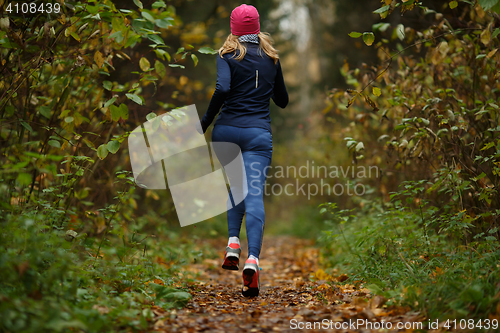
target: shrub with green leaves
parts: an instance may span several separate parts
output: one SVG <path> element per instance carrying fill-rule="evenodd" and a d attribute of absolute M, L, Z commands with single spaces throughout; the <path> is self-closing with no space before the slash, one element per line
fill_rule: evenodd
<path fill-rule="evenodd" d="M 474 242 L 464 245 L 459 238 L 452 238 L 451 227 L 460 232 L 469 227 L 458 213 L 436 217 L 435 212 L 441 210 L 435 206 L 423 210 L 406 207 L 403 202 L 414 190 L 418 193 L 422 183 L 405 183 L 406 188 L 395 194 L 391 203 L 382 208 L 379 204 L 372 204 L 355 216 L 351 211 L 338 211 L 333 203 L 323 205 L 329 227 L 320 238 L 322 246 L 322 260 L 327 266 L 334 267 L 349 274 L 351 281 L 362 281 L 372 293 L 383 296 L 388 299 L 388 305 L 406 305 L 419 310 L 429 318 L 480 318 L 484 319 L 497 314 L 500 274 L 498 263 L 500 259 L 500 245 L 495 237 L 476 238 Z"/>
<path fill-rule="evenodd" d="M 185 96 L 204 87 L 191 88 L 186 77 L 171 75 L 185 68 L 186 60 L 195 67 L 198 63 L 197 54 L 214 54 L 213 49 L 203 45 L 192 46 L 185 37 L 181 43 L 178 27 L 183 24 L 174 7 L 161 0 L 146 4 L 138 0 L 127 2 L 90 0 L 84 1 L 43 2 L 43 7 L 58 10 L 24 13 L 11 2 L 3 2 L 0 18 L 0 316 L 0 331 L 17 332 L 45 332 L 81 330 L 97 332 L 146 329 L 152 316 L 151 304 L 168 309 L 183 306 L 190 297 L 175 278 L 182 262 L 194 259 L 193 244 L 189 240 L 173 248 L 170 243 L 179 235 L 157 221 L 165 217 L 152 212 L 143 215 L 137 214 L 139 197 L 131 174 L 125 141 L 132 130 L 148 119 L 145 115 L 167 110 L 188 101 L 176 99 L 178 95 Z M 162 89 L 176 90 L 180 80 L 187 89 L 183 94 L 155 94 Z M 159 258 L 169 258 L 168 268 L 158 262 Z M 162 235 L 161 244 L 153 236 Z M 205 39 L 193 34 L 203 44 Z M 146 191 L 146 202 L 152 194 Z"/>
<path fill-rule="evenodd" d="M 188 94 L 202 88 L 190 88 L 187 77 L 174 74 L 185 68 L 187 58 L 194 66 L 198 64 L 197 54 L 214 54 L 213 50 L 206 46 L 196 47 L 181 40 L 178 30 L 182 22 L 174 7 L 161 0 L 145 5 L 139 0 L 129 2 L 92 1 L 64 1 L 57 11 L 38 11 L 25 14 L 4 2 L 0 28 L 0 61 L 1 65 L 0 86 L 0 146 L 1 174 L 0 203 L 3 209 L 20 211 L 33 200 L 44 199 L 53 202 L 63 210 L 73 206 L 80 212 L 93 207 L 98 209 L 113 197 L 113 169 L 123 170 L 129 163 L 125 142 L 130 131 L 146 120 L 146 115 L 153 112 L 165 111 L 187 101 L 176 100 L 178 93 L 156 95 L 157 91 L 175 91 L 181 80 Z M 167 40 L 180 47 L 173 51 Z M 45 7 L 59 3 L 51 0 Z"/>
<path fill-rule="evenodd" d="M 451 207 L 456 211 L 465 211 L 462 215 L 471 226 L 468 230 L 468 242 L 477 234 L 484 233 L 499 238 L 500 234 L 496 230 L 499 220 L 493 212 L 500 207 L 498 188 L 500 180 L 500 108 L 500 90 L 497 65 L 500 58 L 499 48 L 498 1 L 480 1 L 476 4 L 466 1 L 451 1 L 440 14 L 417 1 L 386 1 L 377 12 L 383 20 L 400 7 L 402 15 L 411 15 L 420 19 L 419 23 L 394 25 L 383 21 L 373 26 L 375 41 L 371 47 L 377 47 L 379 64 L 369 67 L 350 69 L 347 63 L 342 70 L 351 89 L 333 92 L 331 108 L 351 122 L 344 132 L 349 135 L 345 139 L 354 161 L 380 166 L 383 176 L 379 181 L 380 194 L 387 200 L 390 192 L 395 190 L 401 181 L 426 179 L 432 182 L 432 186 L 424 185 L 429 202 L 440 209 L 436 214 L 450 214 L 443 207 Z M 351 37 L 362 37 L 362 33 L 353 33 Z M 412 202 L 413 207 L 418 206 L 418 202 Z"/>
<path fill-rule="evenodd" d="M 168 310 L 184 306 L 191 297 L 189 293 L 173 285 L 180 285 L 175 274 L 182 262 L 172 258 L 189 258 L 192 246 L 187 243 L 181 249 L 164 239 L 161 244 L 140 231 L 146 221 L 130 226 L 130 233 L 124 233 L 116 221 L 112 221 L 109 235 L 104 234 L 101 241 L 86 234 L 66 231 L 46 224 L 46 220 L 51 218 L 50 213 L 33 212 L 17 216 L 10 215 L 3 221 L 0 236 L 0 318 L 0 330 L 11 332 L 61 332 L 70 329 L 80 329 L 97 332 L 126 330 L 126 328 L 146 329 L 153 316 L 151 310 L 153 304 Z M 167 269 L 155 261 L 159 257 L 171 258 L 173 265 Z"/>
<path fill-rule="evenodd" d="M 442 1 L 441 12 L 427 8 L 423 2 L 387 0 L 375 12 L 383 20 L 366 33 L 351 32 L 350 37 L 363 39 L 366 45 L 377 48 L 379 64 L 352 69 L 346 63 L 341 71 L 352 89 L 331 91 L 331 110 L 336 111 L 338 119 L 350 123 L 343 131 L 347 148 L 353 156 L 353 162 L 380 166 L 382 175 L 378 182 L 380 201 L 365 201 L 357 215 L 345 210 L 337 211 L 335 203 L 322 204 L 321 212 L 333 214 L 322 237 L 324 262 L 329 265 L 350 271 L 352 280 L 362 279 L 373 293 L 385 296 L 392 304 L 406 304 L 423 312 L 430 318 L 486 318 L 499 315 L 500 245 L 499 241 L 500 201 L 498 194 L 500 175 L 500 89 L 498 74 L 500 28 L 498 24 L 500 0 L 460 1 Z M 388 18 L 396 11 L 419 19 L 403 24 L 404 18 L 394 24 Z"/>

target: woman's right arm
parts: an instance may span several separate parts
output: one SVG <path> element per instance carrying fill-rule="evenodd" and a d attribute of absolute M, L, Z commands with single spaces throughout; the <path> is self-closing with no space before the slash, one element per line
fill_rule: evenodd
<path fill-rule="evenodd" d="M 281 68 L 280 62 L 279 59 L 276 65 L 277 66 L 277 70 L 274 87 L 273 93 L 274 93 L 272 98 L 276 105 L 282 108 L 286 107 L 289 101 L 288 95 L 284 81 Z"/>
<path fill-rule="evenodd" d="M 231 84 L 231 74 L 229 65 L 226 60 L 217 55 L 217 79 L 216 88 L 211 100 L 208 108 L 204 116 L 201 121 L 203 133 L 205 133 L 207 129 L 210 125 L 215 117 L 219 112 L 226 98 L 229 93 Z"/>

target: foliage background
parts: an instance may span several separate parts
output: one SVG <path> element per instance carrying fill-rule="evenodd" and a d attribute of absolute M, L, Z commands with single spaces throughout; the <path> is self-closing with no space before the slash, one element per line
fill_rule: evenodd
<path fill-rule="evenodd" d="M 324 265 L 349 270 L 353 277 L 371 283 L 372 290 L 396 302 L 405 302 L 432 315 L 498 317 L 498 257 L 499 173 L 498 64 L 499 1 L 403 1 L 289 0 L 285 1 L 250 1 L 260 10 L 262 30 L 272 33 L 280 52 L 291 103 L 284 111 L 271 105 L 275 143 L 273 166 L 303 166 L 307 163 L 328 166 L 378 166 L 381 176 L 359 179 L 350 176 L 325 179 L 331 185 L 349 180 L 365 185 L 367 192 L 363 197 L 327 194 L 312 196 L 266 195 L 267 231 L 313 237 L 321 232 Z M 216 81 L 214 52 L 229 34 L 229 14 L 238 1 L 51 1 L 61 5 L 62 14 L 7 12 L 8 1 L 1 1 L 0 29 L 1 199 L 2 247 L 0 259 L 3 328 L 13 331 L 41 327 L 46 330 L 62 330 L 67 327 L 112 328 L 112 317 L 125 327 L 146 327 L 149 313 L 141 308 L 154 301 L 168 309 L 184 304 L 190 297 L 183 291 L 186 281 L 178 278 L 179 266 L 198 257 L 205 250 L 196 244 L 198 237 L 225 235 L 225 215 L 181 230 L 169 194 L 134 187 L 126 141 L 129 132 L 148 119 L 179 106 L 195 103 L 201 116 L 208 105 Z M 269 186 L 285 185 L 298 179 L 292 177 L 269 179 Z M 319 184 L 317 177 L 297 180 L 306 185 Z M 429 299 L 436 299 L 435 307 L 426 308 Z"/>

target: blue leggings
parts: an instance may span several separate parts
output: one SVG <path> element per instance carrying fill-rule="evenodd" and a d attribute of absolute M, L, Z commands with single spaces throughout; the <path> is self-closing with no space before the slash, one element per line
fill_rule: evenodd
<path fill-rule="evenodd" d="M 246 213 L 246 228 L 248 243 L 248 253 L 258 258 L 260 254 L 265 223 L 265 213 L 263 200 L 264 188 L 269 167 L 271 162 L 273 149 L 272 135 L 268 130 L 261 128 L 243 128 L 225 125 L 217 125 L 216 123 L 212 132 L 212 142 L 230 142 L 236 144 L 241 148 L 247 181 L 248 193 L 244 200 L 232 208 L 228 210 L 227 215 L 229 237 L 239 237 L 242 222 L 244 214 Z M 233 200 L 232 194 L 230 191 L 230 199 Z"/>

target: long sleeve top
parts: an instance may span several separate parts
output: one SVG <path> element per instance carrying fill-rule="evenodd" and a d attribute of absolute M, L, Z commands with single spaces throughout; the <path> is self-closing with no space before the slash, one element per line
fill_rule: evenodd
<path fill-rule="evenodd" d="M 239 61 L 233 57 L 234 53 L 228 53 L 221 56 L 217 55 L 217 79 L 216 88 L 205 115 L 200 122 L 204 133 L 208 129 L 214 118 L 222 107 L 220 114 L 214 125 L 220 124 L 241 127 L 252 127 L 265 128 L 271 132 L 269 104 L 271 98 L 280 108 L 285 108 L 288 103 L 288 95 L 283 78 L 280 62 L 276 63 L 261 50 L 258 44 L 246 43 L 247 51 L 245 57 Z"/>

